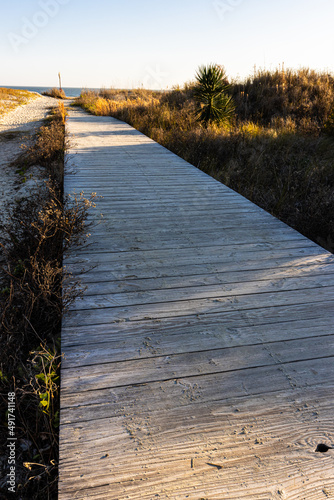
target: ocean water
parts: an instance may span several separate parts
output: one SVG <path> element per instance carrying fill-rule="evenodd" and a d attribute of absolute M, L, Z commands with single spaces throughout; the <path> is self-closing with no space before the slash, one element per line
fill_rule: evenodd
<path fill-rule="evenodd" d="M 78 97 L 80 94 L 82 90 L 89 90 L 98 91 L 101 89 L 99 88 L 90 88 L 84 87 L 86 88 L 68 87 L 63 87 L 63 89 L 67 97 Z M 37 92 L 41 94 L 43 92 L 51 90 L 52 87 L 47 87 L 18 86 L 4 85 L 0 85 L 0 87 L 4 87 L 8 88 L 26 90 L 33 92 Z M 165 92 L 162 90 L 156 90 L 156 92 Z"/>
<path fill-rule="evenodd" d="M 37 92 L 41 94 L 43 92 L 51 90 L 52 87 L 44 87 L 18 86 L 4 85 L 3 87 L 26 90 L 32 92 Z M 66 96 L 71 97 L 78 97 L 80 94 L 82 90 L 101 90 L 99 89 L 93 89 L 70 87 L 63 87 L 64 93 L 65 91 Z"/>

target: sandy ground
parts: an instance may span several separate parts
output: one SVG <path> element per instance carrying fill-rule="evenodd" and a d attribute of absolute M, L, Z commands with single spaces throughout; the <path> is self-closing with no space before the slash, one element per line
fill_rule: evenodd
<path fill-rule="evenodd" d="M 38 122 L 44 118 L 47 114 L 49 109 L 57 105 L 57 101 L 56 99 L 44 96 L 40 96 L 37 98 L 24 105 L 20 106 L 14 110 L 0 117 L 0 132 L 11 130 L 18 130 L 29 131 L 33 125 L 38 126 Z"/>
<path fill-rule="evenodd" d="M 41 125 L 42 120 L 46 117 L 52 107 L 57 106 L 57 101 L 52 98 L 41 96 L 27 104 L 19 107 L 0 118 L 0 217 L 2 217 L 6 211 L 6 205 L 20 196 L 22 191 L 26 192 L 34 177 L 40 170 L 36 168 L 29 171 L 29 177 L 26 183 L 22 184 L 22 179 L 9 164 L 12 161 L 22 152 L 23 148 L 29 146 L 33 141 L 36 131 Z"/>
<path fill-rule="evenodd" d="M 9 210 L 9 206 L 19 198 L 26 196 L 30 189 L 37 183 L 40 178 L 41 170 L 37 166 L 29 169 L 25 180 L 16 172 L 15 168 L 8 166 L 21 152 L 23 148 L 29 146 L 32 142 L 35 136 L 37 129 L 41 126 L 43 118 L 45 118 L 51 108 L 57 105 L 57 101 L 52 98 L 41 96 L 36 99 L 0 117 L 0 222 L 5 220 Z"/>

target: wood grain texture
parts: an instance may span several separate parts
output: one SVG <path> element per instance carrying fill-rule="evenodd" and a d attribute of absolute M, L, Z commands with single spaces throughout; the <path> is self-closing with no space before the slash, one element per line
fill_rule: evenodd
<path fill-rule="evenodd" d="M 90 116 L 79 110 L 71 110 L 67 125 L 72 141 L 65 178 L 65 192 L 98 192 L 97 207 L 89 213 L 87 230 L 91 235 L 86 245 L 66 255 L 64 265 L 86 288 L 83 299 L 75 302 L 64 318 L 62 326 L 62 349 L 59 499 L 134 500 L 174 499 L 209 500 L 323 500 L 334 497 L 334 450 L 322 453 L 315 452 L 318 443 L 334 445 L 333 401 L 334 371 L 334 263 L 333 256 L 227 187 L 222 185 L 126 124 L 111 118 Z"/>

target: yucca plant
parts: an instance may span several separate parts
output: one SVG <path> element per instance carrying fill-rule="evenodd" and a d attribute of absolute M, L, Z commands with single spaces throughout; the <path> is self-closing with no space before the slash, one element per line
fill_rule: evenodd
<path fill-rule="evenodd" d="M 225 70 L 216 64 L 206 66 L 200 66 L 196 74 L 196 84 L 194 88 L 194 98 L 198 105 L 196 118 L 203 123 L 206 127 L 211 123 L 215 123 L 219 125 L 224 125 L 229 124 L 234 116 L 235 105 L 232 99 L 227 93 L 229 88 L 227 81 Z"/>

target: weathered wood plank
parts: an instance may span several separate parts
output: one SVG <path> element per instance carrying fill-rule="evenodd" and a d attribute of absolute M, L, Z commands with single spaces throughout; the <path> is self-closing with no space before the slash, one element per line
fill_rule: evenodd
<path fill-rule="evenodd" d="M 122 415 L 126 409 L 132 407 L 134 412 L 144 412 L 144 408 L 149 408 L 152 413 L 157 409 L 169 411 L 176 406 L 200 405 L 202 411 L 207 412 L 212 402 L 224 401 L 233 398 L 251 397 L 267 393 L 284 393 L 288 390 L 304 389 L 305 394 L 314 387 L 324 384 L 330 386 L 333 382 L 333 358 L 322 359 L 302 361 L 281 366 L 277 363 L 268 366 L 251 368 L 242 370 L 216 373 L 178 379 L 176 378 L 170 380 L 110 388 L 75 393 L 70 391 L 63 395 L 61 401 L 62 416 L 68 422 L 72 421 L 91 420 Z M 142 398 L 142 408 L 137 407 L 133 404 L 138 402 Z"/>
<path fill-rule="evenodd" d="M 333 324 L 332 303 L 309 304 L 305 306 L 279 307 L 260 309 L 242 314 L 229 312 L 224 315 L 209 317 L 188 316 L 187 318 L 176 318 L 160 320 L 144 320 L 132 323 L 130 328 L 127 322 L 111 324 L 77 326 L 64 328 L 66 352 L 63 367 L 82 365 L 113 360 L 118 361 L 146 357 L 198 351 L 205 341 L 210 349 L 247 345 L 254 345 L 268 342 L 311 337 L 330 334 L 333 330 Z"/>
<path fill-rule="evenodd" d="M 251 368 L 269 366 L 273 364 L 283 364 L 312 359 L 324 359 L 324 353 L 334 361 L 334 335 L 329 335 L 281 342 L 263 343 L 259 345 L 240 346 L 229 348 L 209 350 L 207 343 L 202 342 L 198 351 L 190 353 L 172 354 L 166 356 L 144 357 L 140 359 L 133 359 L 126 361 L 108 361 L 76 368 L 64 368 L 63 373 L 65 379 L 62 388 L 63 393 L 87 391 L 110 388 L 190 377 L 215 373 L 229 372 Z"/>
<path fill-rule="evenodd" d="M 77 301 L 62 323 L 62 342 L 64 360 L 62 365 L 59 499 L 148 500 L 155 498 L 175 499 L 316 500 L 334 497 L 333 455 L 314 452 L 318 443 L 334 444 L 333 405 L 331 395 L 334 382 L 334 257 L 228 188 L 222 185 L 122 122 L 109 118 L 90 116 L 76 109 L 67 124 L 76 141 L 68 157 L 64 191 L 98 191 L 97 207 L 89 213 L 91 237 L 88 244 L 71 252 L 65 259 L 65 266 L 88 287 L 82 301 Z"/>
<path fill-rule="evenodd" d="M 215 335 L 211 335 L 206 332 L 199 335 L 180 332 L 179 336 L 166 339 L 166 336 L 153 335 L 148 333 L 142 336 L 133 335 L 133 344 L 130 344 L 127 335 L 104 336 L 104 342 L 97 342 L 90 351 L 86 344 L 66 347 L 66 356 L 63 360 L 63 369 L 103 364 L 125 360 L 133 360 L 161 356 L 167 357 L 176 354 L 200 352 L 203 348 L 207 349 L 209 341 L 211 350 L 216 350 L 229 347 L 238 347 L 252 342 L 252 345 L 263 344 L 270 342 L 277 342 L 281 340 L 290 340 L 291 330 L 286 330 L 286 325 L 279 324 L 274 326 L 264 325 L 258 326 L 256 330 L 252 327 L 242 328 L 236 328 L 231 335 L 228 328 L 223 328 Z M 309 337 L 317 338 L 329 329 L 334 329 L 332 324 L 310 328 L 306 326 L 294 328 L 294 337 L 302 340 Z"/>
<path fill-rule="evenodd" d="M 333 255 L 325 252 L 320 255 L 316 246 L 310 242 L 306 242 L 301 238 L 280 241 L 275 249 L 275 242 L 257 242 L 232 243 L 209 240 L 202 241 L 202 245 L 192 246 L 189 240 L 187 246 L 178 247 L 143 249 L 138 255 L 138 248 L 129 247 L 123 252 L 110 249 L 106 252 L 91 252 L 90 249 L 92 245 L 89 243 L 80 249 L 72 251 L 66 258 L 66 265 L 92 261 L 111 264 L 128 261 L 141 263 L 160 259 L 160 264 L 172 262 L 176 265 L 192 264 L 200 261 L 204 265 L 208 263 L 228 263 L 243 266 L 247 262 L 253 260 L 257 262 L 257 269 L 262 265 L 262 260 L 287 259 L 293 260 L 295 265 L 304 258 L 313 263 L 323 262 L 330 263 L 334 262 Z M 93 235 L 89 242 L 100 237 Z M 170 249 L 175 250 L 172 257 Z M 258 253 L 259 258 L 255 259 Z"/>
<path fill-rule="evenodd" d="M 186 299 L 181 301 L 161 302 L 137 304 L 122 306 L 115 304 L 104 308 L 102 303 L 100 309 L 71 310 L 63 322 L 65 326 L 69 326 L 89 324 L 94 325 L 113 322 L 124 321 L 137 321 L 143 319 L 156 319 L 172 317 L 180 317 L 195 314 L 216 314 L 234 310 L 243 311 L 263 307 L 305 304 L 310 304 L 327 300 L 334 301 L 334 286 L 331 287 L 319 288 L 311 290 L 288 291 L 284 292 L 278 290 L 274 292 L 267 292 L 259 294 L 244 295 L 238 296 L 217 296 L 213 298 Z"/>
<path fill-rule="evenodd" d="M 101 293 L 99 284 L 95 287 L 90 285 L 89 292 L 84 297 L 77 300 L 71 305 L 71 310 L 103 308 L 129 306 L 133 305 L 161 303 L 202 299 L 210 299 L 214 298 L 219 299 L 226 297 L 230 298 L 242 295 L 261 294 L 278 291 L 277 292 L 306 290 L 313 291 L 316 295 L 319 289 L 325 287 L 332 287 L 328 294 L 334 293 L 333 279 L 333 275 L 314 276 L 314 277 L 304 276 L 303 281 L 299 278 L 290 278 L 288 277 L 268 280 L 252 281 L 237 283 L 210 285 L 202 284 L 199 286 L 194 286 L 174 288 L 159 288 L 148 290 L 140 290 L 105 293 Z"/>
<path fill-rule="evenodd" d="M 232 213 L 226 214 L 219 212 L 207 210 L 206 215 L 201 212 L 193 213 L 181 213 L 174 210 L 157 214 L 156 210 L 152 218 L 152 211 L 147 213 L 142 212 L 140 217 L 137 212 L 135 217 L 128 217 L 128 214 L 122 214 L 118 212 L 114 214 L 103 212 L 103 225 L 109 224 L 124 224 L 124 230 L 128 227 L 134 229 L 150 227 L 154 229 L 160 225 L 172 225 L 176 224 L 183 225 L 188 223 L 192 223 L 191 230 L 196 229 L 197 226 L 201 227 L 204 221 L 208 222 L 205 217 L 209 216 L 212 227 L 219 229 L 221 223 L 225 227 L 228 223 L 231 227 L 235 227 L 241 223 L 249 222 L 247 215 L 245 218 L 245 213 Z M 252 211 L 254 225 L 259 224 L 268 224 L 272 227 L 278 227 L 275 220 L 273 224 L 272 217 L 262 218 L 256 211 Z M 96 213 L 87 218 L 88 222 L 93 221 L 100 220 L 100 214 Z M 248 216 L 249 211 L 245 212 Z"/>
<path fill-rule="evenodd" d="M 181 278 L 196 274 L 208 275 L 217 274 L 224 274 L 228 272 L 236 272 L 238 277 L 242 272 L 257 271 L 265 278 L 267 272 L 272 268 L 284 268 L 297 269 L 301 266 L 318 266 L 327 265 L 332 266 L 332 256 L 315 254 L 314 249 L 297 248 L 281 252 L 279 256 L 270 252 L 263 252 L 259 250 L 260 261 L 254 252 L 242 255 L 238 252 L 237 259 L 223 257 L 221 253 L 214 248 L 205 247 L 205 261 L 203 255 L 194 255 L 190 257 L 188 248 L 174 250 L 174 260 L 171 256 L 170 250 L 150 251 L 141 251 L 141 260 L 136 259 L 137 251 L 109 253 L 109 258 L 99 263 L 89 261 L 92 257 L 86 252 L 76 256 L 73 251 L 73 256 L 76 260 L 66 264 L 66 269 L 79 277 L 84 283 L 95 282 L 134 279 L 163 278 L 179 276 Z"/>
<path fill-rule="evenodd" d="M 332 409 L 327 397 L 328 386 L 310 392 L 311 404 L 302 391 L 287 390 L 284 394 L 264 394 L 260 397 L 231 399 L 226 402 L 213 402 L 210 413 L 202 411 L 198 401 L 189 402 L 186 406 L 174 404 L 167 412 L 163 404 L 158 412 L 151 412 L 143 400 L 143 413 L 134 415 L 131 407 L 125 408 L 123 414 L 111 419 L 73 424 L 68 427 L 66 437 L 67 449 L 77 450 L 73 462 L 66 462 L 67 467 L 75 473 L 76 467 L 80 468 L 80 479 L 76 474 L 70 482 L 69 495 L 74 488 L 92 495 L 97 494 L 97 498 L 153 498 L 157 495 L 167 498 L 210 498 L 249 499 L 287 498 L 302 499 L 301 490 L 307 498 L 320 499 L 324 488 L 333 486 L 331 471 L 332 458 L 328 456 L 319 457 L 314 451 L 319 441 L 326 440 L 324 433 Z M 282 480 L 272 481 L 272 477 L 279 469 Z M 221 464 L 222 469 L 212 468 L 207 463 Z M 92 483 L 99 486 L 95 494 L 90 488 Z M 179 399 L 187 399 L 180 386 Z M 92 431 L 96 436 L 93 447 L 90 441 Z"/>
<path fill-rule="evenodd" d="M 192 266 L 188 266 L 188 273 L 183 267 L 184 272 L 184 276 L 170 276 L 151 278 L 137 278 L 133 276 L 123 280 L 117 280 L 105 279 L 105 274 L 91 270 L 88 274 L 81 276 L 84 283 L 90 282 L 90 286 L 85 293 L 86 296 L 90 295 L 137 291 L 170 289 L 223 284 L 250 282 L 283 279 L 296 277 L 300 278 L 305 277 L 315 277 L 326 276 L 327 280 L 334 272 L 333 266 L 328 264 L 320 265 L 315 265 L 310 263 L 309 265 L 291 267 L 290 265 L 286 267 L 278 267 L 275 269 L 259 270 L 245 270 L 230 272 L 211 272 L 207 268 L 203 274 L 195 274 L 196 270 L 200 272 L 203 268 Z M 87 282 L 84 280 L 87 276 Z M 190 272 L 194 269 L 193 273 Z"/>
<path fill-rule="evenodd" d="M 154 231 L 154 238 L 149 230 L 145 232 L 137 232 L 129 231 L 122 233 L 122 231 L 110 231 L 106 239 L 97 231 L 95 237 L 91 238 L 87 241 L 88 246 L 96 244 L 96 248 L 94 252 L 90 252 L 91 260 L 94 261 L 96 255 L 104 253 L 109 253 L 111 248 L 116 252 L 123 252 L 167 249 L 169 250 L 196 247 L 195 255 L 199 255 L 202 247 L 215 246 L 228 246 L 229 240 L 232 244 L 238 244 L 238 229 L 228 229 L 218 232 L 192 232 L 186 233 L 181 230 L 177 231 Z M 272 231 L 266 229 L 248 232 L 247 228 L 241 228 L 245 234 L 244 238 L 240 243 L 241 246 L 247 247 L 257 241 L 260 243 L 275 243 L 275 236 Z M 275 235 L 283 242 L 295 239 L 294 235 L 283 233 Z M 88 227 L 88 234 L 91 234 L 92 229 Z M 100 246 L 95 240 L 96 237 L 100 242 Z M 311 245 L 305 244 L 306 249 Z M 135 260 L 140 262 L 140 257 Z M 237 252 L 234 258 L 238 258 Z M 316 247 L 313 252 L 316 254 Z M 267 234 L 267 240 L 264 238 Z"/>
<path fill-rule="evenodd" d="M 252 344 L 303 337 L 331 334 L 333 326 L 332 302 L 328 302 L 293 306 L 276 306 L 247 311 L 241 314 L 237 311 L 214 315 L 204 316 L 196 315 L 185 318 L 171 318 L 156 320 L 141 320 L 131 324 L 131 329 L 127 322 L 121 322 L 91 326 L 87 325 L 68 327 L 64 326 L 63 330 L 66 334 L 64 341 L 66 348 L 66 357 L 71 356 L 75 365 L 76 356 L 94 356 L 95 351 L 100 354 L 100 344 L 104 344 L 102 348 L 111 352 L 115 360 L 129 359 L 144 356 L 164 354 L 169 354 L 173 352 L 191 352 L 197 350 L 197 345 L 203 342 L 202 338 L 206 339 L 209 346 L 213 348 Z"/>

